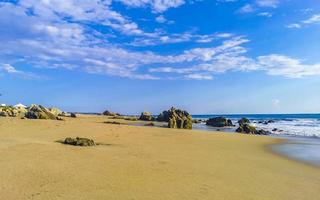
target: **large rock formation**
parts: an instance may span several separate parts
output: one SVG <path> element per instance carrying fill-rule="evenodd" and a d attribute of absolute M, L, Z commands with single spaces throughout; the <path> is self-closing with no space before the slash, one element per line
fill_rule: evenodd
<path fill-rule="evenodd" d="M 37 105 L 33 104 L 28 108 L 28 112 L 25 115 L 26 118 L 31 119 L 48 119 L 57 120 L 58 118 L 55 114 L 51 113 L 48 109 L 40 105 Z"/>
<path fill-rule="evenodd" d="M 57 116 L 62 116 L 62 115 L 64 112 L 57 108 L 48 108 L 49 111 L 53 114 Z"/>
<path fill-rule="evenodd" d="M 206 121 L 206 125 L 216 127 L 222 127 L 229 126 L 233 126 L 232 122 L 231 120 L 224 117 L 218 117 L 214 118 L 210 118 L 210 119 Z"/>
<path fill-rule="evenodd" d="M 186 111 L 178 109 L 176 109 L 172 107 L 171 109 L 167 111 L 163 111 L 157 118 L 158 121 L 167 122 L 168 122 L 168 127 L 171 128 L 188 129 L 192 129 L 192 116 Z"/>
<path fill-rule="evenodd" d="M 5 117 L 24 117 L 24 116 L 27 111 L 25 108 L 21 107 L 5 106 L 0 106 L 0 116 Z"/>
<path fill-rule="evenodd" d="M 154 118 L 151 114 L 150 112 L 142 112 L 139 118 L 139 120 L 146 121 L 153 121 L 154 119 Z"/>

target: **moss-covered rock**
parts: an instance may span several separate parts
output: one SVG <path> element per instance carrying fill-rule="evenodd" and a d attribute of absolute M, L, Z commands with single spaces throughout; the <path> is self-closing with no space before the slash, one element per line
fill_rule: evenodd
<path fill-rule="evenodd" d="M 94 146 L 97 144 L 91 139 L 86 138 L 82 138 L 76 137 L 78 138 L 66 138 L 63 143 L 65 144 L 77 146 Z"/>
<path fill-rule="evenodd" d="M 252 126 L 249 124 L 242 124 L 239 126 L 240 127 L 236 129 L 236 132 L 241 133 L 252 134 L 256 134 L 257 130 L 254 126 Z"/>
<path fill-rule="evenodd" d="M 229 126 L 233 126 L 233 125 L 231 120 L 224 117 L 217 117 L 213 118 L 210 118 L 210 119 L 206 121 L 206 125 L 216 127 L 222 127 Z"/>

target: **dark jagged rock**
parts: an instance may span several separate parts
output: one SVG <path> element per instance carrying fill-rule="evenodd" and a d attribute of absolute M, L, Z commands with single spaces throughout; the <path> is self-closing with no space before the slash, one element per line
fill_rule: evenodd
<path fill-rule="evenodd" d="M 25 115 L 26 118 L 31 119 L 46 119 L 57 120 L 57 116 L 52 113 L 47 109 L 44 107 L 40 105 L 32 105 L 28 108 L 28 112 Z"/>
<path fill-rule="evenodd" d="M 186 111 L 178 109 L 176 109 L 172 107 L 171 109 L 167 111 L 163 111 L 157 118 L 157 121 L 166 122 L 168 122 L 168 128 L 188 129 L 192 129 L 192 116 Z"/>
<path fill-rule="evenodd" d="M 249 134 L 262 135 L 267 135 L 272 134 L 268 131 L 262 130 L 263 129 L 259 130 L 258 130 L 253 126 L 249 124 L 241 124 L 236 130 L 236 132 L 241 133 Z"/>
<path fill-rule="evenodd" d="M 218 117 L 214 118 L 210 118 L 210 119 L 206 121 L 206 125 L 216 127 L 222 127 L 229 126 L 233 126 L 232 122 L 231 120 L 224 117 Z"/>
<path fill-rule="evenodd" d="M 150 112 L 142 112 L 139 118 L 139 120 L 146 121 L 153 121 L 154 119 L 154 118 L 151 114 Z"/>
<path fill-rule="evenodd" d="M 254 126 L 252 126 L 249 124 L 243 124 L 239 126 L 240 127 L 236 129 L 236 132 L 241 133 L 252 134 L 256 134 L 257 130 Z"/>
<path fill-rule="evenodd" d="M 75 113 L 70 113 L 70 117 L 72 118 L 76 118 L 77 117 Z"/>
<path fill-rule="evenodd" d="M 238 121 L 239 125 L 248 124 L 250 124 L 250 120 L 246 118 L 243 118 Z"/>
<path fill-rule="evenodd" d="M 94 146 L 97 144 L 91 139 L 86 138 L 82 138 L 76 137 L 78 138 L 66 138 L 63 143 L 65 144 L 77 146 Z"/>

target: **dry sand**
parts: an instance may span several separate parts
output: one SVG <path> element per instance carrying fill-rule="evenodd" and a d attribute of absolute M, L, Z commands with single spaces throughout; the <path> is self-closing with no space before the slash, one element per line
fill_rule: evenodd
<path fill-rule="evenodd" d="M 267 146 L 280 141 L 269 137 L 182 130 L 176 130 L 160 128 L 105 124 L 106 117 L 81 116 L 80 118 L 63 121 L 35 120 L 25 120 L 10 118 L 0 118 L 0 200 L 40 199 L 42 200 L 61 199 L 71 200 L 75 199 L 127 200 L 255 200 L 316 200 L 320 199 L 320 169 L 273 154 L 269 151 Z M 54 141 L 74 136 L 88 137 L 105 144 L 94 147 L 77 147 L 60 144 Z"/>

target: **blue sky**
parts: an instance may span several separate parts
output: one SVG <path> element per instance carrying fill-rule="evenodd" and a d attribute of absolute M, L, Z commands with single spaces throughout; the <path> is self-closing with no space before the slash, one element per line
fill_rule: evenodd
<path fill-rule="evenodd" d="M 47 106 L 56 106 L 68 111 L 100 112 L 107 108 L 121 113 L 136 114 L 144 110 L 157 113 L 172 106 L 183 108 L 194 114 L 218 113 L 315 113 L 320 111 L 320 4 L 318 0 L 155 0 L 19 0 L 14 1 L 0 0 L 0 91 L 0 103 L 13 104 L 21 102 L 25 104 L 37 103 Z"/>

